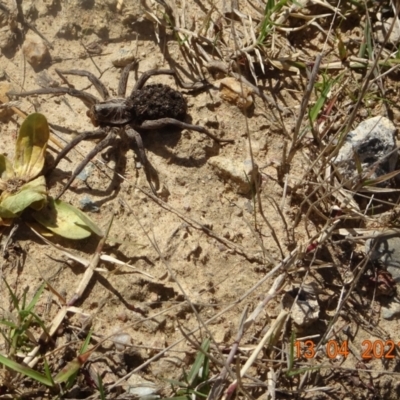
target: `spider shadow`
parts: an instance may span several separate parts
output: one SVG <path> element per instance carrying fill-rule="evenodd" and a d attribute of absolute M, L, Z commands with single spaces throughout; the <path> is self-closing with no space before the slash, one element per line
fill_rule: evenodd
<path fill-rule="evenodd" d="M 115 163 L 115 169 L 110 169 L 105 166 L 102 170 L 106 169 L 106 174 L 112 177 L 106 189 L 97 189 L 87 182 L 91 174 L 97 167 L 90 163 L 77 177 L 77 182 L 82 182 L 87 186 L 76 188 L 72 187 L 68 188 L 76 194 L 85 194 L 89 196 L 101 196 L 102 198 L 92 202 L 93 206 L 101 207 L 105 203 L 109 202 L 117 197 L 120 189 L 120 185 L 123 179 L 119 176 L 126 170 L 126 164 L 125 149 L 121 149 L 122 146 L 119 146 L 110 152 L 106 149 L 105 153 L 111 153 L 110 159 L 104 159 L 103 161 L 106 166 L 113 156 Z M 51 187 L 56 183 L 69 179 L 71 173 L 57 167 L 53 170 L 48 179 L 48 186 Z M 45 160 L 50 166 L 53 160 Z M 121 152 L 125 153 L 123 157 L 118 156 Z M 73 163 L 70 157 L 66 157 L 69 162 Z M 86 179 L 80 179 L 86 174 L 87 174 Z M 92 169 L 89 173 L 88 171 L 88 166 Z M 75 164 L 71 164 L 73 170 Z M 99 173 L 103 176 L 103 171 Z"/>
<path fill-rule="evenodd" d="M 100 273 L 94 270 L 94 275 L 88 284 L 86 288 L 81 297 L 77 300 L 75 304 L 78 305 L 84 303 L 88 299 L 95 288 L 95 286 L 99 284 L 108 292 L 115 296 L 124 307 L 129 310 L 136 311 L 136 307 L 127 299 L 124 296 L 118 288 L 116 283 L 111 281 Z M 84 266 L 76 265 L 71 268 L 74 274 L 78 275 L 82 275 L 85 270 Z M 117 272 L 121 279 L 128 279 L 128 275 L 130 277 L 135 276 L 135 272 Z M 140 280 L 142 279 L 139 275 L 136 279 Z"/>
<path fill-rule="evenodd" d="M 204 148 L 204 156 L 199 158 L 194 158 L 189 155 L 186 157 L 177 156 L 175 152 L 169 149 L 176 147 L 180 140 L 191 140 L 181 136 L 185 130 L 173 126 L 157 130 L 137 130 L 141 135 L 146 151 L 155 154 L 176 165 L 188 168 L 199 168 L 205 164 L 209 158 L 218 154 L 220 146 L 217 142 L 207 138 L 201 133 L 192 131 L 186 131 L 190 135 L 194 135 L 198 138 L 204 138 L 198 144 Z M 122 141 L 120 145 L 114 148 L 110 147 L 101 155 L 105 160 L 106 164 L 113 156 L 115 163 L 115 168 L 110 172 L 111 180 L 106 189 L 98 189 L 92 186 L 88 181 L 91 173 L 85 172 L 89 169 L 86 167 L 77 178 L 86 184 L 86 187 L 68 188 L 77 194 L 85 194 L 97 197 L 103 197 L 99 200 L 93 201 L 93 205 L 99 207 L 105 203 L 117 197 L 119 192 L 122 179 L 119 174 L 126 174 L 127 162 L 126 154 L 129 149 L 133 149 L 137 157 L 138 152 L 136 143 Z M 70 174 L 59 168 L 55 168 L 50 175 L 49 184 L 50 188 L 55 183 L 69 178 Z M 158 181 L 159 172 L 150 164 L 153 172 L 156 176 Z M 192 124 L 191 116 L 187 116 L 185 122 Z M 71 162 L 73 157 L 66 158 Z M 213 144 L 209 147 L 209 139 Z M 51 159 L 49 163 L 51 166 Z"/>
<path fill-rule="evenodd" d="M 215 156 L 219 153 L 220 146 L 221 145 L 211 139 L 206 139 L 204 135 L 197 132 L 180 129 L 176 127 L 171 127 L 160 130 L 144 131 L 138 130 L 142 137 L 145 149 L 150 152 L 167 160 L 171 163 L 180 166 L 188 168 L 198 168 L 204 165 L 210 157 Z M 176 152 L 170 149 L 176 148 L 180 141 L 192 141 L 195 136 L 198 146 L 202 146 L 204 150 L 204 156 L 199 158 L 194 158 L 190 155 L 182 157 L 177 155 Z M 184 121 L 191 124 L 191 118 L 188 118 Z M 209 141 L 212 141 L 212 146 L 208 145 Z M 187 134 L 191 136 L 190 138 L 186 138 Z M 198 139 L 205 139 L 203 140 L 197 140 Z"/>

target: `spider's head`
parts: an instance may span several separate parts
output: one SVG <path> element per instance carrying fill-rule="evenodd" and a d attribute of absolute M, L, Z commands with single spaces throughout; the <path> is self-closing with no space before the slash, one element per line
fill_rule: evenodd
<path fill-rule="evenodd" d="M 86 113 L 86 114 L 90 119 L 92 123 L 95 127 L 98 127 L 99 125 L 99 123 L 97 119 L 96 118 L 94 110 L 94 106 L 92 106 Z"/>
<path fill-rule="evenodd" d="M 98 126 L 121 126 L 131 122 L 132 118 L 129 108 L 125 103 L 125 99 L 110 99 L 110 100 L 96 104 L 92 105 L 90 109 L 87 111 L 87 115 L 91 120 L 92 124 L 97 127 Z"/>

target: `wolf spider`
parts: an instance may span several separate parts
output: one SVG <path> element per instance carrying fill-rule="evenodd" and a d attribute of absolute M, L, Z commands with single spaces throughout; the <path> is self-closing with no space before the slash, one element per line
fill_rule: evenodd
<path fill-rule="evenodd" d="M 179 86 L 188 89 L 199 89 L 197 85 L 183 83 L 174 70 L 150 70 L 142 74 L 129 96 L 125 97 L 129 73 L 135 63 L 131 63 L 124 68 L 120 77 L 117 98 L 111 98 L 107 89 L 99 79 L 89 72 L 81 70 L 56 71 L 63 81 L 68 83 L 63 74 L 75 75 L 87 77 L 104 101 L 99 100 L 92 94 L 69 87 L 45 88 L 21 93 L 11 92 L 7 94 L 18 97 L 24 97 L 40 94 L 68 95 L 79 98 L 88 108 L 87 114 L 94 126 L 100 128 L 94 131 L 83 132 L 65 146 L 48 169 L 47 173 L 53 170 L 62 159 L 82 140 L 101 139 L 76 168 L 67 183 L 57 197 L 58 198 L 67 190 L 76 177 L 95 156 L 109 146 L 116 146 L 121 140 L 121 136 L 125 133 L 128 139 L 136 141 L 140 160 L 142 164 L 151 189 L 155 195 L 156 191 L 151 178 L 150 167 L 144 148 L 141 136 L 137 130 L 142 131 L 160 129 L 170 126 L 204 133 L 218 143 L 233 142 L 233 140 L 218 138 L 202 126 L 194 125 L 184 122 L 187 112 L 187 104 L 181 93 L 166 85 L 160 84 L 144 85 L 150 77 L 157 75 L 172 75 Z"/>

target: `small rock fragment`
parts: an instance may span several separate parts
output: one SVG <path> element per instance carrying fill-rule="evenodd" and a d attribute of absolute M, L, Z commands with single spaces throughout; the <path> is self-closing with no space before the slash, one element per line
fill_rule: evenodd
<path fill-rule="evenodd" d="M 95 212 L 99 212 L 99 210 L 100 210 L 98 206 L 89 196 L 86 196 L 80 200 L 80 208 L 84 211 Z"/>
<path fill-rule="evenodd" d="M 224 180 L 229 182 L 237 193 L 242 194 L 247 194 L 251 189 L 254 182 L 254 177 L 259 180 L 258 164 L 253 164 L 251 160 L 249 159 L 242 162 L 238 160 L 233 160 L 223 156 L 217 156 L 210 158 L 209 162 L 215 169 L 217 174 Z"/>
<path fill-rule="evenodd" d="M 161 398 L 157 393 L 162 389 L 152 382 L 144 379 L 144 378 L 137 374 L 133 374 L 128 378 L 127 383 L 123 386 L 126 392 L 135 398 L 139 398 L 141 399 L 145 398 L 154 399 Z"/>
<path fill-rule="evenodd" d="M 129 334 L 122 332 L 120 332 L 113 336 L 112 341 L 114 342 L 115 346 L 118 351 L 124 351 L 126 347 L 131 345 L 132 338 L 131 337 Z"/>
<path fill-rule="evenodd" d="M 9 103 L 9 99 L 6 93 L 12 90 L 12 85 L 8 82 L 0 82 L 0 104 Z M 11 108 L 6 106 L 7 107 L 1 108 L 0 109 L 0 120 L 6 119 L 13 114 L 13 112 Z"/>
<path fill-rule="evenodd" d="M 318 301 L 315 295 L 305 291 L 306 290 L 302 289 L 299 295 L 299 288 L 295 288 L 285 293 L 282 299 L 282 306 L 284 309 L 291 310 L 291 317 L 294 323 L 299 327 L 306 327 L 318 320 L 319 316 L 320 309 Z M 297 300 L 295 304 L 294 302 L 297 296 Z"/>
<path fill-rule="evenodd" d="M 253 100 L 252 95 L 253 91 L 250 87 L 243 83 L 238 81 L 232 77 L 228 77 L 220 80 L 220 97 L 224 100 L 232 104 L 234 104 L 239 108 L 245 110 L 253 104 Z"/>
<path fill-rule="evenodd" d="M 363 175 L 367 179 L 371 180 L 394 171 L 398 158 L 395 139 L 396 128 L 390 120 L 381 116 L 377 116 L 364 121 L 359 124 L 356 129 L 349 133 L 337 156 L 333 161 L 344 180 L 344 186 L 352 188 L 359 178 L 357 167 L 360 163 Z"/>
<path fill-rule="evenodd" d="M 88 164 L 76 177 L 84 182 L 88 179 L 91 174 L 93 169 L 93 165 L 92 164 Z"/>
<path fill-rule="evenodd" d="M 45 88 L 52 87 L 50 88 L 58 87 L 60 86 L 59 82 L 53 79 L 46 70 L 44 70 L 37 74 L 36 78 L 36 82 L 40 87 Z"/>
<path fill-rule="evenodd" d="M 225 343 L 229 340 L 231 336 L 231 332 L 229 330 L 223 329 L 219 329 L 214 335 L 214 339 L 216 343 L 221 343 L 221 344 Z"/>
<path fill-rule="evenodd" d="M 391 275 L 394 281 L 398 284 L 400 283 L 400 237 L 398 233 L 393 232 L 393 233 L 388 232 L 378 236 L 375 238 L 367 240 L 366 245 L 366 252 L 369 256 L 371 261 L 378 261 Z"/>
<path fill-rule="evenodd" d="M 17 2 L 12 2 L 7 9 L 0 8 L 0 49 L 5 50 L 10 48 L 15 45 L 16 36 L 17 24 L 18 11 Z"/>
<path fill-rule="evenodd" d="M 382 318 L 389 320 L 396 316 L 400 314 L 400 304 L 396 302 L 392 301 L 389 305 L 388 307 L 382 307 L 381 312 Z"/>
<path fill-rule="evenodd" d="M 376 32 L 376 36 L 378 44 L 379 43 L 383 43 L 387 34 L 390 29 L 394 19 L 392 16 L 391 18 L 389 18 L 384 21 L 378 21 L 376 22 L 374 31 Z M 395 44 L 399 42 L 400 38 L 400 30 L 399 25 L 397 20 L 396 22 L 398 23 L 395 23 L 391 32 L 388 39 L 388 43 Z"/>
<path fill-rule="evenodd" d="M 124 67 L 135 60 L 135 51 L 134 46 L 129 46 L 131 47 L 126 47 L 118 49 L 111 55 L 112 64 L 116 67 Z"/>
<path fill-rule="evenodd" d="M 1 50 L 5 50 L 12 47 L 13 46 L 15 42 L 16 36 L 14 32 L 10 31 L 9 27 L 4 27 L 0 28 L 0 48 Z"/>
<path fill-rule="evenodd" d="M 44 65 L 50 58 L 49 50 L 42 39 L 38 36 L 33 34 L 28 34 L 25 39 L 22 49 L 27 61 L 31 64 L 33 68 L 36 68 Z"/>

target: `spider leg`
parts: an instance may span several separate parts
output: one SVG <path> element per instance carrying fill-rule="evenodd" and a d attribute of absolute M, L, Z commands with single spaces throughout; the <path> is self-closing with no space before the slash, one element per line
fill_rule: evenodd
<path fill-rule="evenodd" d="M 118 96 L 121 97 L 125 97 L 127 84 L 128 79 L 130 71 L 132 70 L 135 65 L 137 65 L 137 61 L 135 61 L 125 66 L 122 71 L 119 82 L 118 89 Z"/>
<path fill-rule="evenodd" d="M 196 90 L 201 89 L 208 86 L 210 84 L 204 82 L 188 83 L 183 82 L 175 70 L 166 69 L 162 69 L 158 70 L 154 69 L 143 73 L 139 79 L 136 83 L 132 91 L 132 93 L 138 90 L 142 89 L 145 84 L 150 77 L 158 75 L 170 75 L 174 77 L 177 85 L 185 89 L 189 89 Z"/>
<path fill-rule="evenodd" d="M 102 82 L 93 74 L 87 71 L 81 70 L 62 70 L 56 69 L 57 74 L 61 77 L 62 80 L 70 86 L 67 80 L 64 76 L 63 74 L 70 75 L 75 75 L 80 76 L 87 77 L 89 80 L 94 86 L 104 101 L 110 98 L 109 92 Z"/>
<path fill-rule="evenodd" d="M 234 139 L 221 139 L 217 137 L 202 126 L 189 124 L 172 118 L 164 118 L 156 120 L 149 120 L 145 121 L 140 125 L 140 129 L 151 130 L 157 129 L 161 129 L 168 126 L 175 126 L 181 129 L 187 129 L 199 132 L 204 134 L 211 138 L 215 141 L 219 143 L 234 143 Z"/>
<path fill-rule="evenodd" d="M 105 138 L 98 143 L 87 155 L 76 168 L 72 174 L 72 175 L 60 193 L 56 197 L 58 200 L 70 186 L 77 176 L 94 157 L 103 150 L 109 146 L 114 144 L 115 141 L 119 139 L 115 129 L 112 129 Z"/>
<path fill-rule="evenodd" d="M 143 166 L 146 177 L 147 180 L 153 193 L 157 196 L 157 191 L 153 184 L 152 177 L 155 177 L 156 186 L 159 187 L 159 182 L 158 178 L 157 173 L 153 167 L 152 167 L 147 158 L 141 136 L 137 131 L 131 127 L 126 129 L 126 133 L 129 139 L 134 140 L 137 144 L 139 155 L 140 160 Z"/>
<path fill-rule="evenodd" d="M 46 175 L 53 171 L 62 159 L 78 144 L 83 140 L 102 139 L 108 133 L 102 129 L 98 129 L 100 130 L 83 132 L 71 141 L 59 152 L 52 165 L 46 170 Z"/>
<path fill-rule="evenodd" d="M 57 88 L 46 88 L 38 89 L 30 91 L 18 93 L 13 91 L 8 92 L 7 95 L 11 96 L 22 97 L 27 97 L 33 95 L 49 94 L 58 95 L 62 95 L 67 94 L 73 97 L 78 97 L 89 109 L 93 105 L 99 103 L 99 100 L 94 96 L 88 93 L 71 88 L 59 87 Z"/>

